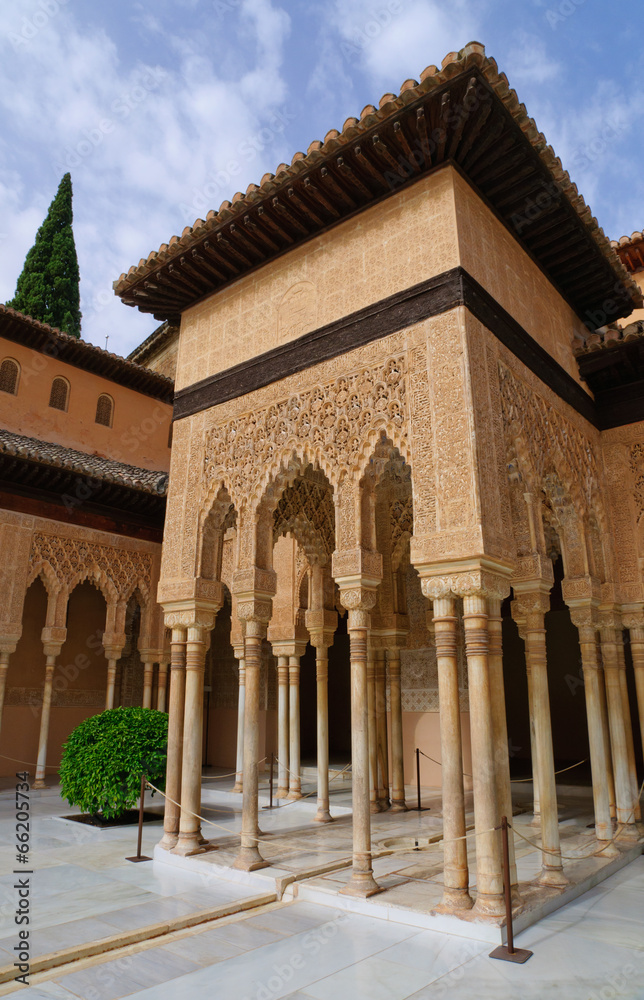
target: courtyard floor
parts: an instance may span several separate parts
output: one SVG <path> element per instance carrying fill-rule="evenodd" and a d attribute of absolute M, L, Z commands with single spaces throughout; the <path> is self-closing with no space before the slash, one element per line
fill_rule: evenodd
<path fill-rule="evenodd" d="M 265 853 L 274 866 L 249 876 L 225 872 L 240 825 L 241 797 L 232 795 L 226 782 L 205 779 L 203 815 L 218 825 L 203 831 L 220 845 L 218 849 L 177 864 L 127 862 L 136 849 L 136 828 L 96 829 L 60 818 L 75 812 L 60 800 L 57 787 L 31 793 L 30 923 L 32 963 L 58 952 L 52 967 L 31 973 L 29 988 L 9 981 L 0 985 L 0 996 L 19 993 L 26 998 L 109 1000 L 130 996 L 152 1000 L 221 997 L 225 1000 L 268 1000 L 310 998 L 341 1000 L 418 1000 L 442 996 L 506 999 L 565 996 L 573 1000 L 613 997 L 644 999 L 644 859 L 639 857 L 582 896 L 518 934 L 518 946 L 534 950 L 534 957 L 523 967 L 488 959 L 492 946 L 474 925 L 447 935 L 432 927 L 430 911 L 440 897 L 441 850 L 413 851 L 441 830 L 440 797 L 428 790 L 423 800 L 428 812 L 373 816 L 376 878 L 388 891 L 356 906 L 337 894 L 348 874 L 351 837 L 349 789 L 340 787 L 332 795 L 333 826 L 313 824 L 314 798 L 261 813 Z M 15 881 L 26 876 L 16 860 L 14 791 L 0 792 L 2 891 L 0 898 L 0 966 L 10 966 L 17 932 Z M 585 796 L 562 789 L 561 828 L 563 853 L 589 853 Z M 532 847 L 517 840 L 518 869 L 524 897 L 529 899 L 539 860 Z M 160 821 L 144 826 L 143 851 L 150 856 L 160 836 Z M 527 812 L 514 818 L 516 827 L 535 840 Z M 597 866 L 595 860 L 566 863 L 568 874 L 577 866 Z M 527 805 L 529 790 L 523 786 L 517 793 Z M 155 795 L 150 808 L 162 811 Z"/>

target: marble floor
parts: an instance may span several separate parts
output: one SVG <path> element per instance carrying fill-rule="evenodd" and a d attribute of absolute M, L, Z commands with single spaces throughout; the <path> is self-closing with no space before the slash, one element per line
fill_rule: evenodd
<path fill-rule="evenodd" d="M 164 944 L 139 950 L 131 949 L 113 960 L 38 982 L 20 992 L 24 1000 L 110 1000 L 131 996 L 135 1000 L 290 1000 L 432 1000 L 444 997 L 460 1000 L 541 1000 L 564 997 L 568 1000 L 600 1000 L 617 997 L 627 1000 L 641 1000 L 644 995 L 644 858 L 640 858 L 577 900 L 518 936 L 518 946 L 533 950 L 533 956 L 524 966 L 490 960 L 488 944 L 340 911 L 333 907 L 297 901 L 277 904 L 258 915 L 225 921 L 213 928 L 185 933 Z"/>

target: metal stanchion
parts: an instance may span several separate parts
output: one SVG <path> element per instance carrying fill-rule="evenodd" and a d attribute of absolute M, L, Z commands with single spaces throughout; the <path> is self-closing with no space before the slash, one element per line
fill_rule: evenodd
<path fill-rule="evenodd" d="M 416 756 L 416 765 L 417 787 L 417 807 L 411 807 L 412 810 L 423 811 L 428 811 L 430 807 L 422 807 L 421 800 L 420 771 L 420 756 L 421 752 L 419 748 L 416 748 L 415 752 Z"/>
<path fill-rule="evenodd" d="M 507 817 L 503 815 L 501 828 L 503 849 L 503 866 L 504 888 L 506 915 L 507 945 L 502 945 L 492 951 L 488 957 L 523 965 L 534 953 L 525 949 L 514 949 L 512 914 L 512 908 L 510 876 L 508 832 L 508 824 Z"/>
<path fill-rule="evenodd" d="M 142 773 L 141 780 L 140 801 L 138 827 L 137 853 L 135 856 L 124 859 L 134 863 L 153 860 L 150 857 L 141 855 L 142 843 L 143 815 L 144 813 L 144 802 L 146 779 L 145 773 Z"/>
<path fill-rule="evenodd" d="M 269 789 L 269 805 L 261 807 L 264 809 L 273 809 L 273 783 L 274 759 L 274 754 L 275 753 L 271 752 L 270 757 L 270 766 Z"/>

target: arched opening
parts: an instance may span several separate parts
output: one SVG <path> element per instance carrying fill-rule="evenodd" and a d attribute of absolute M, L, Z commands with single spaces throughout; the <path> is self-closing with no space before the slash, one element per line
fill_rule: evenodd
<path fill-rule="evenodd" d="M 17 396 L 19 384 L 20 367 L 17 361 L 11 358 L 5 358 L 0 365 L 0 391 Z"/>
<path fill-rule="evenodd" d="M 69 382 L 64 377 L 58 376 L 53 379 L 50 394 L 49 403 L 49 407 L 66 412 L 68 409 L 70 386 Z"/>
<path fill-rule="evenodd" d="M 141 627 L 143 599 L 137 588 L 128 600 L 125 617 L 125 628 L 126 642 L 117 665 L 117 670 L 114 706 L 122 706 L 126 707 L 141 706 L 143 702 L 143 666 L 138 649 Z"/>
<path fill-rule="evenodd" d="M 98 396 L 95 418 L 95 423 L 111 428 L 113 420 L 114 402 L 111 396 L 107 394 L 102 394 Z"/>

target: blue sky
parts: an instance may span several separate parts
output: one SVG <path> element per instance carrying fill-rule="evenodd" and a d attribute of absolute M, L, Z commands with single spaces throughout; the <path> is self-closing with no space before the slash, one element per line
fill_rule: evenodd
<path fill-rule="evenodd" d="M 114 299 L 111 282 L 134 263 L 227 198 L 302 150 L 388 91 L 397 93 L 404 79 L 418 79 L 423 68 L 474 39 L 486 46 L 565 165 L 611 239 L 644 227 L 642 44 L 644 14 L 640 5 L 593 0 L 285 0 L 108 0 L 0 0 L 0 302 L 12 297 L 23 262 L 63 173 L 70 169 L 74 187 L 74 226 L 80 265 L 84 339 L 126 355 L 157 323 Z"/>

